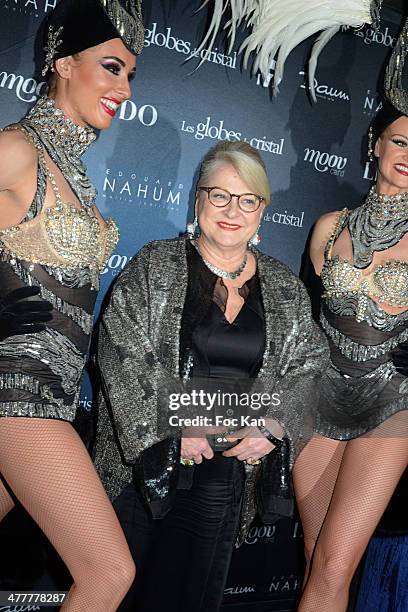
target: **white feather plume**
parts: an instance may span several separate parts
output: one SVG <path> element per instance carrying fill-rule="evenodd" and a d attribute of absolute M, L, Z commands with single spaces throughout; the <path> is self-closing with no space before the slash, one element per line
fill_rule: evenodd
<path fill-rule="evenodd" d="M 229 42 L 229 53 L 234 45 L 238 29 L 243 26 L 250 31 L 238 51 L 244 53 L 243 62 L 246 69 L 252 53 L 256 55 L 251 70 L 260 72 L 265 80 L 270 78 L 270 70 L 276 56 L 275 73 L 273 79 L 274 94 L 278 93 L 278 87 L 283 77 L 285 61 L 293 49 L 307 38 L 321 32 L 313 47 L 309 64 L 309 84 L 312 97 L 315 101 L 314 80 L 318 57 L 323 48 L 339 30 L 349 27 L 360 28 L 364 23 L 372 24 L 377 14 L 382 0 L 204 0 L 199 9 L 209 5 L 211 13 L 211 18 L 207 33 L 197 50 L 198 54 L 204 49 L 211 49 L 220 30 L 225 28 Z M 222 25 L 225 14 L 229 15 L 228 20 Z"/>

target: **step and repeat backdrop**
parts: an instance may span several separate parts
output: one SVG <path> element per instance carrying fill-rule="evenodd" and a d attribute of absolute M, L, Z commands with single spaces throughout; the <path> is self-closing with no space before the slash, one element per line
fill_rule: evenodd
<path fill-rule="evenodd" d="M 311 104 L 305 71 L 312 40 L 297 48 L 288 59 L 278 98 L 272 98 L 269 80 L 242 70 L 237 48 L 228 53 L 221 37 L 210 51 L 196 52 L 207 21 L 205 11 L 195 13 L 200 0 L 145 0 L 145 48 L 138 62 L 132 97 L 121 108 L 110 130 L 101 134 L 86 155 L 88 170 L 98 190 L 98 205 L 103 215 L 113 217 L 119 225 L 122 239 L 104 269 L 97 309 L 110 285 L 135 253 L 149 240 L 175 236 L 184 231 L 187 220 L 192 217 L 197 172 L 201 157 L 219 140 L 244 140 L 258 149 L 266 164 L 273 191 L 273 202 L 266 210 L 261 229 L 261 250 L 282 260 L 298 274 L 307 238 L 316 219 L 325 211 L 357 206 L 371 185 L 376 170 L 367 161 L 365 139 L 367 128 L 376 110 L 382 72 L 400 25 L 399 16 L 384 12 L 380 31 L 374 32 L 370 27 L 339 33 L 322 53 L 315 82 L 317 104 Z M 226 610 L 247 603 L 249 610 L 291 610 L 301 582 L 302 563 L 301 559 L 302 535 L 299 523 L 295 520 L 279 522 L 273 526 L 254 525 L 243 546 L 235 551 L 225 596 Z M 56 5 L 56 0 L 0 0 L 0 116 L 2 126 L 20 119 L 46 90 L 34 49 L 40 49 L 39 28 L 45 16 Z M 81 401 L 82 411 L 93 409 L 90 381 L 85 379 Z M 12 568 L 13 544 L 10 538 L 8 569 Z M 24 564 L 24 552 L 18 550 L 20 571 Z M 8 537 L 3 530 L 0 535 L 4 540 Z"/>

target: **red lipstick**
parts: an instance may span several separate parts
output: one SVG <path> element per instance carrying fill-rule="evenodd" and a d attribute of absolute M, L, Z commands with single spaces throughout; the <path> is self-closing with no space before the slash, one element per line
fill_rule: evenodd
<path fill-rule="evenodd" d="M 217 222 L 217 225 L 222 229 L 226 231 L 236 231 L 242 227 L 240 225 L 224 222 Z"/>
<path fill-rule="evenodd" d="M 399 167 L 398 168 L 396 164 L 394 167 L 397 172 L 405 176 L 408 176 L 408 166 L 407 166 L 404 164 L 398 164 Z"/>

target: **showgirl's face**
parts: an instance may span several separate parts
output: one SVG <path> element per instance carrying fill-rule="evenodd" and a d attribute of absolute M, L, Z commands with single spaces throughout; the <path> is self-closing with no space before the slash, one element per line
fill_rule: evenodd
<path fill-rule="evenodd" d="M 128 51 L 120 38 L 116 38 L 81 52 L 78 58 L 70 56 L 56 61 L 56 70 L 58 75 L 56 101 L 58 106 L 63 109 L 66 115 L 79 125 L 89 125 L 97 129 L 105 129 L 109 127 L 121 104 L 131 96 L 130 82 L 135 75 L 136 57 Z"/>
<path fill-rule="evenodd" d="M 378 159 L 378 173 L 377 188 L 380 194 L 393 195 L 408 191 L 408 117 L 402 116 L 395 121 L 386 129 L 378 140 L 375 147 L 375 154 Z"/>
<path fill-rule="evenodd" d="M 257 230 L 265 206 L 262 201 L 259 209 L 254 212 L 243 212 L 238 205 L 238 198 L 234 197 L 226 207 L 218 208 L 210 203 L 206 191 L 198 191 L 196 205 L 196 210 L 202 237 L 206 240 L 219 248 L 243 249 Z M 223 164 L 211 173 L 208 178 L 205 187 L 217 186 L 228 191 L 232 194 L 239 194 L 254 193 L 252 189 L 243 181 L 233 166 L 228 164 Z"/>

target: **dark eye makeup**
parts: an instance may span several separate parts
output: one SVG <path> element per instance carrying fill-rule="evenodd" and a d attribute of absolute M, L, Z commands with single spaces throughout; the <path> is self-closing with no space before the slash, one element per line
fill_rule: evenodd
<path fill-rule="evenodd" d="M 408 143 L 405 141 L 397 139 L 392 139 L 392 142 L 398 146 L 402 148 L 404 148 L 406 147 Z"/>
<path fill-rule="evenodd" d="M 119 74 L 121 70 L 121 66 L 114 62 L 103 62 L 101 64 L 104 69 L 109 71 L 116 75 L 118 75 Z"/>
<path fill-rule="evenodd" d="M 400 147 L 404 147 L 408 146 L 408 139 L 402 136 L 403 135 L 399 135 L 395 134 L 397 135 L 392 136 L 390 140 L 395 144 Z"/>
<path fill-rule="evenodd" d="M 105 62 L 101 62 L 101 66 L 105 69 L 109 71 L 113 74 L 117 76 L 119 75 L 122 69 L 122 67 L 119 63 L 111 61 L 103 61 Z M 133 80 L 137 71 L 133 70 L 128 74 L 128 78 L 129 82 Z"/>

